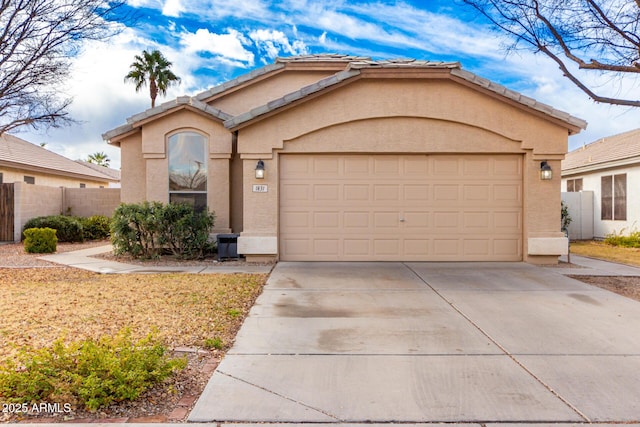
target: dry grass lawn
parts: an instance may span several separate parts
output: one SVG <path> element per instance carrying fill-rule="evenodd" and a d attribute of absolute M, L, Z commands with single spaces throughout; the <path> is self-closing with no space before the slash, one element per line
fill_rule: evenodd
<path fill-rule="evenodd" d="M 640 266 L 640 249 L 636 248 L 630 248 L 618 247 L 606 244 L 607 243 L 596 241 L 572 241 L 570 247 L 570 252 L 573 254 L 595 258 L 631 265 Z"/>
<path fill-rule="evenodd" d="M 37 348 L 48 346 L 61 335 L 69 341 L 114 334 L 124 327 L 129 327 L 134 337 L 143 337 L 152 332 L 170 347 L 187 346 L 203 347 L 205 339 L 220 338 L 226 347 L 230 345 L 242 321 L 253 304 L 267 278 L 267 274 L 152 274 L 102 275 L 70 268 L 0 269 L 0 311 L 2 318 L 0 325 L 0 360 L 13 356 L 17 347 L 26 345 Z"/>

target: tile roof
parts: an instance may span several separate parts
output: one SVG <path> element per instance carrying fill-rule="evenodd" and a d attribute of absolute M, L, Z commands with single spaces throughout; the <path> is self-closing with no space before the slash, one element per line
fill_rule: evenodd
<path fill-rule="evenodd" d="M 461 79 L 519 103 L 527 107 L 564 122 L 572 126 L 582 129 L 586 128 L 587 122 L 550 106 L 539 102 L 491 81 L 464 70 L 462 70 L 459 62 L 449 62 L 429 61 L 410 59 L 402 59 L 375 61 L 368 58 L 360 58 L 348 64 L 346 71 L 340 72 L 272 101 L 265 105 L 257 107 L 249 111 L 224 122 L 225 127 L 231 129 L 260 116 L 266 114 L 300 99 L 308 95 L 337 84 L 345 80 L 359 75 L 361 70 L 382 68 L 393 69 L 438 69 L 449 70 L 450 74 Z"/>
<path fill-rule="evenodd" d="M 114 169 L 96 164 L 88 162 L 81 160 L 76 160 L 76 162 L 82 165 L 102 173 L 111 177 L 115 180 L 120 181 L 121 179 L 121 174 L 120 170 Z"/>
<path fill-rule="evenodd" d="M 20 169 L 38 170 L 55 175 L 72 176 L 85 179 L 89 179 L 100 181 L 114 182 L 119 180 L 109 175 L 85 166 L 58 154 L 9 134 L 6 133 L 0 136 L 0 165 Z"/>
<path fill-rule="evenodd" d="M 107 132 L 102 135 L 103 139 L 107 140 L 134 130 L 137 126 L 137 123 L 144 120 L 168 111 L 185 106 L 190 106 L 222 121 L 232 118 L 232 116 L 195 98 L 197 97 L 182 96 L 174 100 L 163 103 L 158 106 L 146 110 L 140 113 L 134 115 L 126 119 L 126 124 L 118 127 Z"/>
<path fill-rule="evenodd" d="M 522 105 L 564 122 L 577 129 L 585 129 L 587 125 L 586 121 L 575 117 L 486 79 L 462 69 L 459 62 L 446 62 L 409 59 L 373 60 L 369 57 L 327 53 L 322 54 L 306 55 L 287 57 L 278 57 L 273 64 L 257 69 L 191 97 L 184 96 L 128 118 L 126 124 L 105 133 L 103 137 L 106 141 L 136 129 L 136 123 L 181 105 L 191 105 L 223 121 L 225 126 L 231 129 L 260 116 L 269 113 L 311 94 L 340 83 L 360 74 L 361 70 L 382 68 L 391 69 L 437 69 L 448 70 L 451 75 L 516 102 Z M 326 78 L 244 113 L 234 117 L 203 102 L 209 98 L 267 74 L 284 68 L 291 63 L 318 63 L 321 62 L 345 63 L 345 70 Z"/>
<path fill-rule="evenodd" d="M 312 62 L 345 62 L 364 61 L 371 60 L 371 57 L 359 56 L 355 56 L 343 54 L 331 53 L 323 53 L 319 54 L 313 54 L 284 57 L 276 57 L 276 63 Z"/>
<path fill-rule="evenodd" d="M 347 63 L 354 61 L 359 61 L 370 60 L 370 57 L 344 55 L 340 54 L 327 53 L 325 54 L 305 55 L 286 57 L 277 57 L 274 63 L 254 70 L 248 73 L 213 87 L 208 90 L 195 95 L 196 99 L 202 101 L 240 85 L 248 81 L 250 81 L 274 71 L 285 68 L 287 63 L 305 63 L 324 62 Z"/>
<path fill-rule="evenodd" d="M 567 172 L 578 169 L 596 169 L 610 166 L 610 163 L 615 162 L 634 161 L 640 164 L 640 129 L 636 129 L 608 137 L 602 138 L 568 153 L 562 163 L 562 171 Z"/>
<path fill-rule="evenodd" d="M 451 74 L 478 86 L 482 87 L 488 90 L 517 102 L 523 105 L 560 120 L 580 129 L 586 129 L 587 123 L 585 120 L 575 117 L 566 112 L 554 108 L 546 104 L 539 102 L 534 99 L 521 94 L 489 80 L 459 68 L 451 70 Z"/>

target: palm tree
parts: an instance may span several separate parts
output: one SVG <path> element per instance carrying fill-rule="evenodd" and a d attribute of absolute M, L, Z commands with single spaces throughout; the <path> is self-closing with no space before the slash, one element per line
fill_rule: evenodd
<path fill-rule="evenodd" d="M 110 160 L 107 154 L 103 152 L 95 152 L 97 153 L 90 154 L 87 159 L 87 162 L 95 164 L 100 166 L 109 167 L 110 161 Z"/>
<path fill-rule="evenodd" d="M 130 66 L 131 70 L 125 77 L 125 82 L 130 81 L 134 83 L 137 92 L 148 83 L 150 92 L 151 102 L 151 108 L 155 107 L 155 100 L 158 94 L 166 95 L 167 88 L 174 83 L 180 81 L 180 79 L 169 69 L 173 64 L 167 60 L 159 50 L 155 50 L 149 53 L 147 50 L 143 50 L 142 55 L 136 55 L 135 60 Z"/>

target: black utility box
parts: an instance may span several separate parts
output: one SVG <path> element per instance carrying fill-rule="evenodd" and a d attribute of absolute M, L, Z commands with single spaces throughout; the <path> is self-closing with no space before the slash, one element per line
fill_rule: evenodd
<path fill-rule="evenodd" d="M 237 240 L 240 234 L 217 234 L 217 244 L 218 258 L 219 260 L 228 259 L 238 259 L 239 257 L 237 249 Z"/>

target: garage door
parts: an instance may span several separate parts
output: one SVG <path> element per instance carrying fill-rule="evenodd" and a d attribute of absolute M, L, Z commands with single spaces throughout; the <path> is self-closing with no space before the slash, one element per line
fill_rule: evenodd
<path fill-rule="evenodd" d="M 363 260 L 378 261 L 518 261 L 522 259 L 522 160 L 520 155 L 354 155 L 289 154 L 280 156 L 280 260 L 353 261 Z"/>

